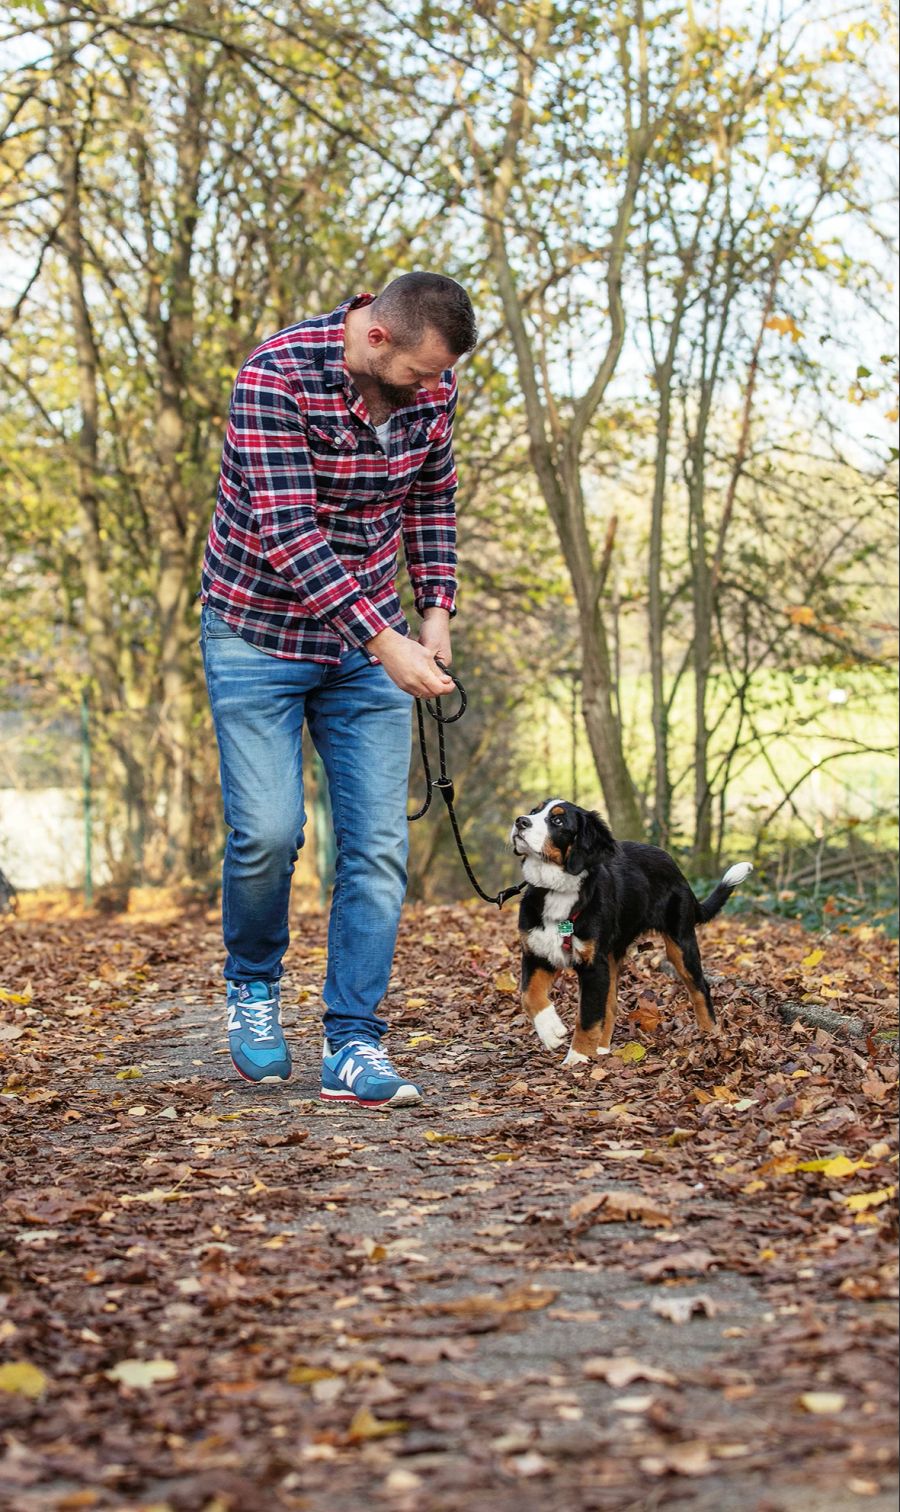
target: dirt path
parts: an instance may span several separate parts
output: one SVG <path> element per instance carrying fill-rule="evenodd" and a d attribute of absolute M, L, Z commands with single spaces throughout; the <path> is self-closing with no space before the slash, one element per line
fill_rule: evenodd
<path fill-rule="evenodd" d="M 735 961 L 765 989 L 809 966 L 810 938 L 788 928 L 724 921 L 706 933 L 727 1027 L 719 1047 L 700 1046 L 676 989 L 654 972 L 655 948 L 639 953 L 627 975 L 617 1057 L 574 1080 L 524 1034 L 509 987 L 515 920 L 461 908 L 408 911 L 390 1005 L 393 1053 L 429 1090 L 423 1108 L 387 1114 L 332 1109 L 317 1102 L 322 920 L 298 918 L 284 993 L 297 1070 L 285 1088 L 253 1088 L 233 1079 L 220 1023 L 217 918 L 203 913 L 157 926 L 131 920 L 5 924 L 0 987 L 34 996 L 9 1008 L 4 1053 L 2 1224 L 0 1505 L 12 1512 L 98 1508 L 239 1512 L 259 1506 L 325 1512 L 369 1500 L 390 1512 L 519 1512 L 532 1508 L 787 1512 L 894 1507 L 895 1266 L 893 1260 L 892 1049 L 873 1037 L 865 1052 L 779 1023 L 728 986 Z M 880 1029 L 892 1019 L 890 947 L 871 935 L 825 946 L 827 972 Z"/>

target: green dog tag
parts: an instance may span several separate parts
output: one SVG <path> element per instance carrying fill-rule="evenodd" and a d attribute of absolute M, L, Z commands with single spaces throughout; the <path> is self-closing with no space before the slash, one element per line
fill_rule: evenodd
<path fill-rule="evenodd" d="M 573 934 L 574 926 L 571 920 L 566 919 L 558 923 L 557 927 L 560 934 L 567 937 Z"/>

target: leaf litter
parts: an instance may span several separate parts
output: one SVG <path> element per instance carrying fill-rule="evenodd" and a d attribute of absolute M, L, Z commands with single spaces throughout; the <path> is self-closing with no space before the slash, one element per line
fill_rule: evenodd
<path fill-rule="evenodd" d="M 234 1080 L 223 1049 L 218 912 L 195 905 L 158 917 L 0 919 L 0 1116 L 3 1120 L 0 1203 L 0 1500 L 14 1512 L 67 1505 L 237 1512 L 262 1497 L 275 1509 L 325 1509 L 369 1498 L 390 1509 L 513 1512 L 555 1504 L 600 1509 L 660 1505 L 660 1483 L 698 1481 L 720 1506 L 788 1506 L 798 1479 L 842 1504 L 893 1505 L 896 1330 L 896 952 L 890 940 L 865 927 L 818 940 L 783 920 L 718 919 L 704 932 L 722 1030 L 715 1042 L 700 1041 L 678 987 L 661 976 L 658 942 L 642 942 L 622 972 L 616 1054 L 574 1075 L 541 1050 L 518 1013 L 515 916 L 461 905 L 407 909 L 386 1010 L 395 1060 L 427 1087 L 423 1107 L 394 1115 L 322 1108 L 316 1098 L 324 918 L 295 908 L 283 1003 L 298 1071 L 284 1088 L 248 1088 Z M 863 1042 L 782 1021 L 778 1008 L 820 993 L 866 1022 Z M 570 1025 L 575 1001 L 568 980 L 554 994 Z"/>

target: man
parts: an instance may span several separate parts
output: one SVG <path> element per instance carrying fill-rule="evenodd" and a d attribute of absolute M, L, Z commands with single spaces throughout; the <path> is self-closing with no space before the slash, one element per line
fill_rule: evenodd
<path fill-rule="evenodd" d="M 448 694 L 454 685 L 435 663 L 451 660 L 449 621 L 455 610 L 455 472 L 451 437 L 457 394 L 453 366 L 476 342 L 476 328 L 470 299 L 456 282 L 439 274 L 412 273 L 396 279 L 376 299 L 366 293 L 269 337 L 243 363 L 233 391 L 216 502 L 202 569 L 200 644 L 218 745 L 227 837 L 223 868 L 222 899 L 229 1046 L 235 1067 L 249 1081 L 284 1080 L 291 1074 L 291 1056 L 283 1034 L 279 996 L 288 932 L 289 887 L 304 828 L 301 740 L 304 718 L 326 769 L 337 847 L 336 875 L 329 920 L 322 1098 L 370 1107 L 420 1102 L 420 1090 L 397 1075 L 379 1041 L 387 1026 L 378 1011 L 387 987 L 406 882 L 407 806 L 411 697 Z M 395 588 L 397 548 L 401 536 L 421 629 L 411 640 Z"/>

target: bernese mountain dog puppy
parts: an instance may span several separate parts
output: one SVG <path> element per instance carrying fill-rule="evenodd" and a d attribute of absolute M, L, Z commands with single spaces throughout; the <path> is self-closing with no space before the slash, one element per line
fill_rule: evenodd
<path fill-rule="evenodd" d="M 668 958 L 687 990 L 701 1032 L 711 1033 L 716 1024 L 709 986 L 704 977 L 695 929 L 716 915 L 753 868 L 746 862 L 731 866 L 709 896 L 700 902 L 671 856 L 659 847 L 630 841 L 618 842 L 600 815 L 562 800 L 549 800 L 514 820 L 510 837 L 514 852 L 521 858 L 526 887 L 520 902 L 519 927 L 523 947 L 522 1005 L 545 1049 L 558 1050 L 567 1038 L 566 1026 L 549 1000 L 549 990 L 557 972 L 572 967 L 580 981 L 578 1022 L 564 1064 L 572 1065 L 609 1053 L 616 1015 L 616 994 L 619 966 L 630 944 L 648 930 L 662 934 Z"/>

